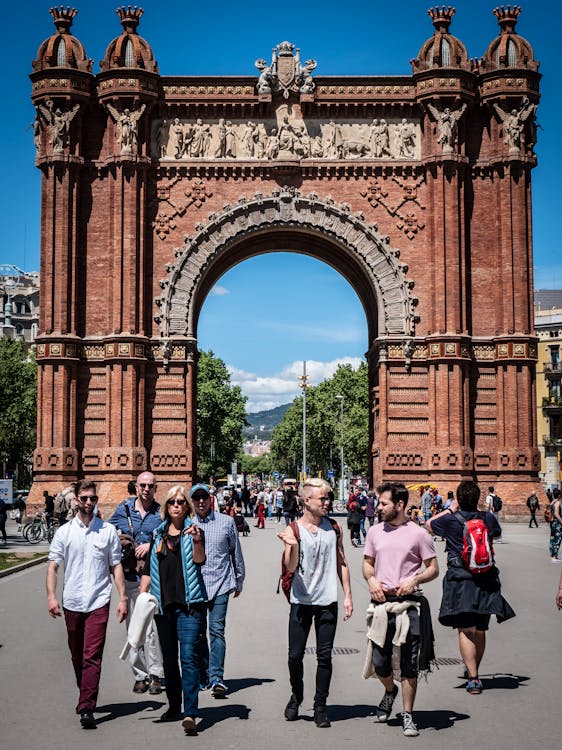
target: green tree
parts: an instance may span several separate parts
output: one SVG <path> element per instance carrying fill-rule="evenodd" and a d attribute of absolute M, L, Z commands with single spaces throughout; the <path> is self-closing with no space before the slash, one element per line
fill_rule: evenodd
<path fill-rule="evenodd" d="M 257 474 L 259 473 L 268 475 L 272 473 L 270 454 L 265 454 L 258 456 L 252 456 L 243 454 L 239 457 L 238 464 L 238 469 L 240 473 L 247 474 Z"/>
<path fill-rule="evenodd" d="M 200 478 L 207 478 L 211 476 L 223 475 L 230 471 L 231 464 L 240 453 L 242 444 L 242 429 L 246 423 L 246 398 L 242 395 L 240 387 L 231 385 L 230 375 L 224 362 L 211 351 L 202 351 L 199 358 L 198 369 L 197 402 L 197 442 L 198 458 L 197 473 Z"/>
<path fill-rule="evenodd" d="M 330 466 L 330 448 L 332 451 L 332 466 L 339 472 L 339 446 L 343 443 L 345 463 L 354 474 L 367 473 L 369 436 L 368 371 L 366 363 L 362 363 L 356 371 L 349 365 L 340 365 L 332 377 L 307 391 L 307 462 L 311 473 L 321 472 L 325 477 Z M 302 462 L 302 397 L 298 397 L 291 404 L 282 422 L 275 428 L 272 438 L 272 465 L 281 471 L 294 475 Z M 343 423 L 341 415 L 339 395 L 343 396 Z"/>
<path fill-rule="evenodd" d="M 25 465 L 30 464 L 36 441 L 37 365 L 32 355 L 27 356 L 23 342 L 9 339 L 0 339 L 0 457 L 5 471 L 14 472 L 16 481 L 21 483 L 27 481 Z"/>

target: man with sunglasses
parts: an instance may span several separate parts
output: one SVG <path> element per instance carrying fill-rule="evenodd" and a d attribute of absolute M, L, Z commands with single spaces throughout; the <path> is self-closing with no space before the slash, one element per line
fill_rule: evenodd
<path fill-rule="evenodd" d="M 147 557 L 154 530 L 161 524 L 160 505 L 155 501 L 156 481 L 153 472 L 145 471 L 138 476 L 135 486 L 136 496 L 128 498 L 118 506 L 109 520 L 117 529 L 118 533 L 132 536 L 135 546 L 135 555 L 138 561 L 137 569 L 125 570 L 126 587 L 129 600 L 129 612 L 126 622 L 127 629 L 140 591 L 140 572 L 143 567 L 142 563 Z M 134 676 L 133 693 L 149 692 L 152 696 L 162 693 L 161 681 L 164 676 L 161 650 L 156 628 L 153 622 L 148 627 L 144 646 L 137 649 L 132 647 L 129 652 L 129 660 Z"/>
<path fill-rule="evenodd" d="M 128 603 L 121 560 L 121 547 L 115 528 L 94 514 L 97 499 L 95 483 L 83 479 L 75 485 L 77 513 L 71 521 L 57 529 L 50 548 L 46 583 L 49 615 L 53 618 L 60 617 L 64 611 L 69 646 L 80 696 L 75 710 L 80 716 L 80 723 L 84 729 L 93 729 L 96 725 L 94 715 L 98 694 L 102 659 L 108 619 L 113 575 L 120 598 L 116 613 L 120 623 L 127 617 Z M 60 564 L 64 566 L 64 579 L 62 601 L 62 610 L 56 595 L 57 575 Z"/>
<path fill-rule="evenodd" d="M 228 688 L 224 683 L 224 665 L 226 648 L 225 635 L 225 625 L 229 596 L 233 593 L 235 599 L 241 594 L 245 576 L 245 566 L 237 530 L 233 519 L 228 515 L 215 512 L 209 488 L 203 484 L 196 484 L 191 489 L 190 496 L 193 502 L 195 513 L 194 523 L 201 527 L 204 531 L 206 562 L 201 568 L 208 598 L 208 623 L 210 647 L 207 642 L 206 633 L 202 643 L 201 676 L 200 681 L 203 689 L 210 685 L 212 697 L 223 698 Z"/>
<path fill-rule="evenodd" d="M 349 570 L 344 552 L 340 527 L 336 522 L 328 519 L 330 485 L 321 478 L 310 478 L 305 481 L 301 489 L 303 512 L 302 518 L 289 524 L 284 531 L 277 535 L 284 543 L 284 562 L 286 569 L 294 574 L 291 585 L 290 600 L 288 662 L 290 682 L 292 693 L 283 713 L 288 722 L 299 719 L 299 708 L 304 696 L 303 673 L 303 664 L 307 639 L 313 622 L 316 634 L 316 689 L 314 699 L 314 721 L 318 728 L 329 728 L 331 724 L 326 712 L 326 706 L 332 674 L 332 650 L 335 637 L 338 615 L 338 578 L 344 591 L 344 621 L 352 616 L 353 606 Z"/>

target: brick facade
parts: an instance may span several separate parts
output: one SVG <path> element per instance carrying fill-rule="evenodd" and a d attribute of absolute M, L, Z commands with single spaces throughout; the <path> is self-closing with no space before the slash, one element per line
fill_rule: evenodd
<path fill-rule="evenodd" d="M 519 10 L 497 10 L 500 32 L 480 62 L 470 61 L 462 43 L 448 33 L 452 9 L 431 10 L 435 31 L 412 64 L 412 76 L 342 78 L 309 75 L 290 46 L 279 45 L 275 73 L 268 77 L 186 78 L 161 76 L 148 45 L 136 32 L 141 12 L 120 9 L 123 33 L 109 45 L 100 73 L 94 74 L 81 43 L 69 33 L 73 11 L 53 9 L 57 32 L 40 47 L 32 75 L 33 103 L 38 107 L 37 164 L 42 173 L 41 315 L 37 351 L 39 366 L 39 418 L 33 494 L 84 475 L 98 479 L 103 500 L 123 498 L 127 481 L 149 466 L 164 484 L 191 482 L 197 472 L 194 440 L 198 313 L 210 288 L 227 269 L 256 253 L 281 249 L 307 253 L 331 264 L 352 284 L 363 303 L 368 321 L 371 383 L 371 478 L 433 481 L 446 490 L 464 477 L 494 484 L 514 513 L 536 483 L 541 460 L 536 445 L 535 363 L 537 357 L 532 315 L 532 256 L 530 189 L 539 73 L 530 45 L 513 31 Z M 369 140 L 374 121 L 385 123 L 391 140 L 381 147 Z M 230 126 L 237 152 L 231 154 L 223 132 Z M 406 146 L 400 133 L 404 124 L 414 132 Z"/>

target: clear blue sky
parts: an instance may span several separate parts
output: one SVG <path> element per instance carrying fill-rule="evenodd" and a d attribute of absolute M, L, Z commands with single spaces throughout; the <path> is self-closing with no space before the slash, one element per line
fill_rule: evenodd
<path fill-rule="evenodd" d="M 433 31 L 427 12 L 430 2 L 415 0 L 383 3 L 360 0 L 263 3 L 216 0 L 212 3 L 149 0 L 141 4 L 145 11 L 138 32 L 151 43 L 162 75 L 255 75 L 254 59 L 270 56 L 272 47 L 286 39 L 301 47 L 303 60 L 312 57 L 318 61 L 317 74 L 411 74 L 410 61 Z M 327 266 L 306 257 L 282 254 L 259 257 L 231 270 L 219 283 L 227 293 L 211 295 L 205 304 L 199 326 L 199 346 L 211 348 L 231 366 L 245 372 L 238 378 L 250 395 L 252 408 L 290 400 L 294 394 L 281 393 L 279 381 L 293 379 L 294 361 L 306 358 L 325 365 L 315 370 L 317 378 L 333 367 L 326 364 L 345 357 L 361 357 L 367 348 L 366 325 L 360 302 L 348 284 Z M 3 145 L 0 207 L 2 232 L 0 263 L 14 263 L 30 271 L 39 267 L 40 174 L 34 165 L 34 151 L 29 124 L 33 118 L 28 75 L 39 44 L 54 31 L 48 2 L 29 0 L 3 32 L 3 116 L 0 125 Z M 517 30 L 532 43 L 543 74 L 538 120 L 541 125 L 537 150 L 539 165 L 533 176 L 535 287 L 562 287 L 562 265 L 558 237 L 560 150 L 560 96 L 555 84 L 559 68 L 559 43 L 558 4 L 545 0 L 524 3 Z M 97 72 L 108 42 L 121 32 L 115 1 L 77 2 L 79 12 L 72 28 L 94 62 Z M 480 57 L 500 29 L 491 11 L 496 3 L 482 0 L 461 0 L 450 31 L 465 43 L 470 57 Z"/>

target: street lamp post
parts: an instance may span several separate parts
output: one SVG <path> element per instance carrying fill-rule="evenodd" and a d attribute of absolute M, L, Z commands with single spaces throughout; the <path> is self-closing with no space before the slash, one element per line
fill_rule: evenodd
<path fill-rule="evenodd" d="M 340 502 L 344 502 L 345 492 L 344 467 L 343 431 L 343 420 L 344 398 L 342 394 L 338 394 L 334 397 L 340 402 Z"/>
<path fill-rule="evenodd" d="M 303 428 L 302 443 L 303 447 L 302 462 L 302 480 L 306 479 L 307 456 L 306 435 L 306 393 L 309 383 L 310 378 L 306 373 L 306 359 L 303 363 L 303 375 L 298 376 L 299 386 L 302 390 L 303 394 Z"/>

